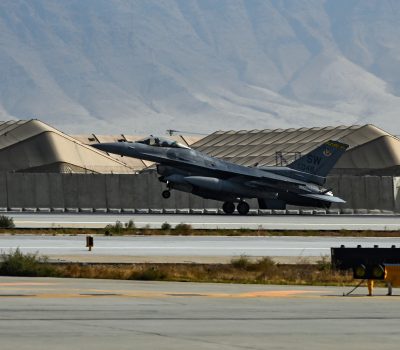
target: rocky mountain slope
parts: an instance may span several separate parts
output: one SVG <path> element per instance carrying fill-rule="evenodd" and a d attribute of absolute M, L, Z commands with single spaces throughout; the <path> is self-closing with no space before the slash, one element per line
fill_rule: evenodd
<path fill-rule="evenodd" d="M 68 132 L 79 133 L 89 132 L 162 133 L 167 129 L 202 132 L 224 129 L 278 128 L 363 123 L 374 123 L 394 133 L 400 133 L 399 117 L 400 105 L 400 2 L 393 0 L 142 0 L 135 1 L 116 0 L 1 0 L 0 8 L 0 119 L 36 117 Z"/>

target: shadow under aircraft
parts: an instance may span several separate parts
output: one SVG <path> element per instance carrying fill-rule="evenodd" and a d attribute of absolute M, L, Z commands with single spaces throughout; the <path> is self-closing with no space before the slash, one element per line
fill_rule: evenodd
<path fill-rule="evenodd" d="M 335 164 L 349 146 L 337 141 L 330 140 L 286 166 L 249 167 L 236 164 L 212 157 L 190 148 L 175 141 L 160 137 L 151 136 L 139 141 L 133 142 L 100 143 L 91 146 L 106 152 L 151 161 L 156 163 L 160 181 L 166 184 L 166 189 L 162 193 L 163 198 L 169 198 L 172 190 L 187 192 L 205 198 L 224 202 L 222 208 L 225 213 L 232 214 L 235 210 L 235 203 L 238 213 L 244 215 L 249 212 L 250 206 L 245 200 L 255 198 L 258 202 L 260 209 L 285 209 L 287 204 L 298 206 L 329 208 L 332 203 L 344 203 L 345 201 L 333 195 L 331 190 L 323 187 L 326 181 L 326 177 Z"/>

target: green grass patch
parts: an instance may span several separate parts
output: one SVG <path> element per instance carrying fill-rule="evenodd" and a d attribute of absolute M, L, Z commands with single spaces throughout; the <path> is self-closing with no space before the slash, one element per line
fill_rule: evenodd
<path fill-rule="evenodd" d="M 108 236 L 117 235 L 123 235 L 136 234 L 136 228 L 134 223 L 133 220 L 129 220 L 128 222 L 124 224 L 119 221 L 116 221 L 116 223 L 107 225 L 104 229 L 101 229 L 101 231 L 104 235 Z"/>
<path fill-rule="evenodd" d="M 48 263 L 48 259 L 45 257 L 38 256 L 38 254 L 23 254 L 18 248 L 14 251 L 10 251 L 9 253 L 2 253 L 0 259 L 0 275 L 13 276 L 32 276 L 30 277 L 48 276 L 50 277 L 57 276 L 57 269 L 52 265 Z"/>
<path fill-rule="evenodd" d="M 247 256 L 243 255 L 242 255 L 238 258 L 234 258 L 231 260 L 231 264 L 234 268 L 239 269 L 243 269 L 245 270 L 249 268 L 252 264 L 250 260 Z"/>
<path fill-rule="evenodd" d="M 179 223 L 181 224 L 176 225 L 173 231 L 173 234 L 180 235 L 189 235 L 194 231 L 191 226 L 191 225 L 183 223 Z"/>
<path fill-rule="evenodd" d="M 161 227 L 161 230 L 164 231 L 170 231 L 172 227 L 171 226 L 168 222 L 164 222 Z"/>
<path fill-rule="evenodd" d="M 15 225 L 13 220 L 14 219 L 4 215 L 0 215 L 0 228 L 15 228 Z"/>

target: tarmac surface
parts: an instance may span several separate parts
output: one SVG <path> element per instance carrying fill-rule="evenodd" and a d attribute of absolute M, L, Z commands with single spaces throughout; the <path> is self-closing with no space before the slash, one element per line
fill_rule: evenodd
<path fill-rule="evenodd" d="M 248 229 L 297 230 L 400 230 L 400 216 L 396 215 L 250 215 L 246 216 L 234 215 L 217 215 L 165 214 L 105 214 L 93 213 L 89 214 L 79 213 L 48 214 L 44 213 L 17 213 L 11 212 L 6 215 L 14 219 L 16 227 L 23 228 L 51 228 L 55 227 L 74 228 L 103 228 L 109 224 L 114 224 L 118 221 L 125 223 L 132 219 L 136 227 L 142 228 L 146 227 L 155 228 L 160 228 L 163 223 L 167 222 L 174 227 L 181 223 L 189 224 L 196 229 Z"/>
<path fill-rule="evenodd" d="M 356 290 L 354 295 L 347 297 L 341 296 L 351 288 L 325 287 L 209 284 L 71 279 L 0 277 L 0 346 L 2 350 L 28 349 L 33 350 L 51 349 L 55 350 L 74 349 L 96 350 L 111 349 L 220 349 L 325 349 L 399 349 L 400 296 L 390 296 L 385 296 L 386 289 L 375 289 L 375 297 L 366 297 L 366 288 Z"/>
<path fill-rule="evenodd" d="M 234 257 L 244 255 L 250 257 L 278 257 L 277 262 L 298 262 L 302 259 L 313 257 L 320 260 L 322 256 L 330 256 L 330 248 L 339 246 L 354 247 L 361 245 L 365 247 L 372 247 L 376 245 L 383 247 L 400 246 L 400 237 L 321 237 L 255 236 L 146 236 L 94 236 L 94 247 L 90 253 L 85 246 L 85 236 L 52 235 L 10 235 L 2 234 L 0 238 L 0 252 L 9 252 L 18 248 L 24 253 L 38 253 L 55 260 L 86 262 L 118 263 L 141 262 L 185 262 L 220 263 L 229 262 Z"/>

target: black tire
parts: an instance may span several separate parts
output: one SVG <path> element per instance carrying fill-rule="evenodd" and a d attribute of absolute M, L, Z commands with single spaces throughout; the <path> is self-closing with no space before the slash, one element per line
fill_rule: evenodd
<path fill-rule="evenodd" d="M 164 190 L 162 193 L 162 197 L 166 199 L 170 198 L 171 194 L 172 193 L 168 190 Z"/>
<path fill-rule="evenodd" d="M 237 204 L 237 209 L 240 215 L 245 215 L 249 213 L 250 207 L 248 203 L 243 201 L 240 201 L 238 205 Z"/>
<path fill-rule="evenodd" d="M 228 200 L 228 202 L 224 202 L 223 206 L 222 207 L 223 211 L 227 214 L 233 214 L 233 213 L 235 210 L 235 206 L 233 202 L 229 202 Z"/>

